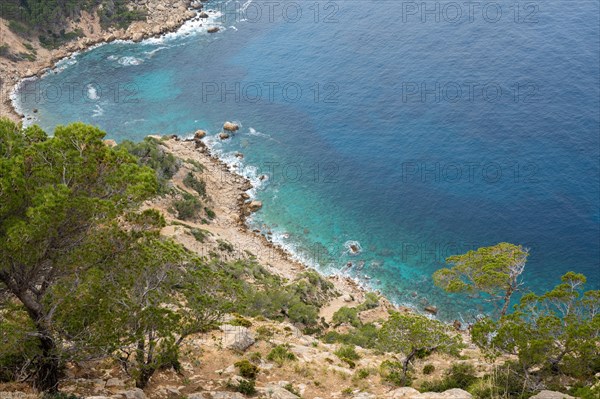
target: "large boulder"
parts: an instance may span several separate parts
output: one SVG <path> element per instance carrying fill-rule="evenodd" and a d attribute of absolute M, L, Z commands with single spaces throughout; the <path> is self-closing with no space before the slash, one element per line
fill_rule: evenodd
<path fill-rule="evenodd" d="M 554 391 L 543 390 L 537 394 L 529 398 L 532 399 L 577 399 L 572 396 L 558 392 Z"/>
<path fill-rule="evenodd" d="M 195 140 L 199 140 L 205 137 L 207 133 L 203 130 L 197 130 L 195 133 L 194 138 Z"/>
<path fill-rule="evenodd" d="M 225 131 L 229 131 L 234 132 L 238 130 L 239 129 L 239 125 L 235 123 L 229 121 L 224 123 L 223 128 Z"/>
<path fill-rule="evenodd" d="M 255 339 L 251 331 L 244 327 L 240 326 L 234 326 L 225 324 L 220 326 L 220 328 L 223 332 L 223 346 L 229 349 L 232 349 L 238 351 L 245 351 L 249 347 L 255 343 Z"/>

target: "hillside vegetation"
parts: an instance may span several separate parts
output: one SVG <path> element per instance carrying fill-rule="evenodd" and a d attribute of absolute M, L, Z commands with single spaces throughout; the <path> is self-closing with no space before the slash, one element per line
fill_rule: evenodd
<path fill-rule="evenodd" d="M 319 311 L 342 296 L 329 280 L 313 271 L 300 271 L 291 280 L 272 273 L 250 253 L 238 257 L 232 244 L 197 226 L 210 226 L 219 211 L 212 202 L 203 164 L 174 156 L 155 138 L 111 147 L 104 143 L 104 131 L 79 123 L 57 128 L 52 138 L 36 126 L 24 129 L 5 119 L 0 119 L 0 383 L 26 383 L 52 398 L 66 398 L 65 390 L 81 396 L 107 394 L 141 397 L 143 388 L 158 398 L 203 398 L 206 391 L 249 396 L 281 398 L 351 397 L 356 398 L 401 397 L 396 388 L 412 386 L 422 391 L 439 392 L 460 389 L 461 398 L 527 398 L 547 388 L 589 399 L 598 397 L 600 390 L 596 375 L 600 372 L 600 290 L 585 290 L 585 276 L 569 271 L 549 293 L 528 293 L 521 279 L 528 251 L 517 245 L 502 243 L 448 258 L 448 267 L 433 275 L 435 283 L 450 292 L 471 294 L 496 304 L 496 313 L 473 320 L 467 331 L 415 313 L 399 310 L 383 311 L 381 297 L 369 292 L 358 306 L 340 306 L 330 320 L 320 316 Z M 214 251 L 200 254 L 161 233 L 168 227 L 182 229 L 196 242 L 215 241 Z M 152 205 L 157 203 L 166 204 L 164 211 Z M 409 399 L 419 392 L 405 390 Z"/>
<path fill-rule="evenodd" d="M 145 14 L 137 9 L 130 0 L 4 0 L 0 6 L 0 17 L 9 21 L 9 28 L 14 32 L 26 38 L 39 38 L 41 44 L 49 48 L 54 48 L 66 41 L 82 36 L 82 32 L 76 30 L 68 31 L 69 21 L 78 21 L 83 11 L 90 13 L 97 13 L 101 24 L 105 28 L 112 26 L 119 28 L 127 27 L 132 21 L 145 19 Z"/>

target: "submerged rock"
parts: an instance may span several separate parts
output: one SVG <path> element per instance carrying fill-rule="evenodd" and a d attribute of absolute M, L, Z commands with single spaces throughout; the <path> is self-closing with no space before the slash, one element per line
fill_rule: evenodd
<path fill-rule="evenodd" d="M 208 33 L 215 33 L 219 31 L 220 30 L 219 27 L 212 27 L 207 30 Z"/>
<path fill-rule="evenodd" d="M 436 315 L 438 312 L 438 310 L 436 306 L 426 306 L 424 309 L 425 311 L 434 315 Z"/>

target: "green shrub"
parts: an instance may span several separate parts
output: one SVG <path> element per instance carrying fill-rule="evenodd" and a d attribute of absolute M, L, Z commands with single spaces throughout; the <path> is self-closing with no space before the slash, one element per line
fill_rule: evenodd
<path fill-rule="evenodd" d="M 266 340 L 270 339 L 274 334 L 273 332 L 269 327 L 265 326 L 261 326 L 256 329 L 256 331 L 259 339 Z"/>
<path fill-rule="evenodd" d="M 287 313 L 290 320 L 297 323 L 301 323 L 307 325 L 312 325 L 316 324 L 318 316 L 318 309 L 311 305 L 306 304 L 300 301 L 297 301 L 290 306 Z"/>
<path fill-rule="evenodd" d="M 402 387 L 411 385 L 412 379 L 409 372 L 405 376 L 403 373 L 403 366 L 401 362 L 387 360 L 382 362 L 379 368 L 379 373 L 382 379 L 387 382 L 391 383 L 396 386 Z"/>
<path fill-rule="evenodd" d="M 341 334 L 335 331 L 331 331 L 325 334 L 321 339 L 327 343 L 339 343 L 350 344 L 364 348 L 373 349 L 377 347 L 378 339 L 378 329 L 374 324 L 368 323 L 352 330 L 345 334 Z"/>
<path fill-rule="evenodd" d="M 227 323 L 235 326 L 250 327 L 252 326 L 252 322 L 240 316 L 237 316 L 232 320 Z"/>
<path fill-rule="evenodd" d="M 212 235 L 213 234 L 206 230 L 197 228 L 193 228 L 190 230 L 190 234 L 199 242 L 203 243 L 207 236 Z"/>
<path fill-rule="evenodd" d="M 339 325 L 345 323 L 347 323 L 355 327 L 360 327 L 361 323 L 358 317 L 358 310 L 355 308 L 351 308 L 344 306 L 335 312 L 332 317 L 332 321 L 335 325 Z"/>
<path fill-rule="evenodd" d="M 246 359 L 243 359 L 233 364 L 238 370 L 241 376 L 248 379 L 255 380 L 259 372 L 259 368 Z"/>
<path fill-rule="evenodd" d="M 239 381 L 238 385 L 233 387 L 236 391 L 241 393 L 245 395 L 253 395 L 257 392 L 255 386 L 255 381 L 253 380 L 243 380 Z"/>
<path fill-rule="evenodd" d="M 294 361 L 298 359 L 289 349 L 289 344 L 281 344 L 273 348 L 269 353 L 266 360 L 272 361 L 276 363 L 280 366 L 284 364 L 287 361 Z"/>
<path fill-rule="evenodd" d="M 371 373 L 372 372 L 368 369 L 363 369 L 365 368 L 356 370 L 355 375 L 356 378 L 360 380 L 361 379 L 366 379 Z"/>
<path fill-rule="evenodd" d="M 173 207 L 177 214 L 177 219 L 188 220 L 194 218 L 198 213 L 201 209 L 201 205 L 198 199 L 192 195 L 188 193 L 182 193 L 182 198 L 173 202 Z"/>
<path fill-rule="evenodd" d="M 357 307 L 358 311 L 362 311 L 377 308 L 379 305 L 379 299 L 377 294 L 373 292 L 368 292 L 365 296 L 365 301 Z"/>
<path fill-rule="evenodd" d="M 458 363 L 452 365 L 450 369 L 446 371 L 443 379 L 435 381 L 427 381 L 423 383 L 421 387 L 423 391 L 441 392 L 450 389 L 457 388 L 465 390 L 474 383 L 476 382 L 477 378 L 475 374 L 475 369 L 472 364 L 464 363 Z"/>
<path fill-rule="evenodd" d="M 220 239 L 217 240 L 219 250 L 229 252 L 233 252 L 234 250 L 234 248 L 232 244 L 227 241 Z"/>
<path fill-rule="evenodd" d="M 422 372 L 423 372 L 424 375 L 428 375 L 432 374 L 435 370 L 435 366 L 431 364 L 426 364 L 423 368 Z"/>
<path fill-rule="evenodd" d="M 289 392 L 299 397 L 301 396 L 299 391 L 290 383 L 286 384 L 282 387 L 285 389 Z"/>
<path fill-rule="evenodd" d="M 352 345 L 343 345 L 333 353 L 339 358 L 342 359 L 359 360 L 360 356 Z"/>
<path fill-rule="evenodd" d="M 204 209 L 206 214 L 208 218 L 212 220 L 213 219 L 216 217 L 216 213 L 212 210 L 209 208 L 205 207 Z"/>
<path fill-rule="evenodd" d="M 151 137 L 146 137 L 143 141 L 136 143 L 129 141 L 124 141 L 116 148 L 121 148 L 136 156 L 140 165 L 147 166 L 155 170 L 159 181 L 160 192 L 164 193 L 168 191 L 167 182 L 176 174 L 180 167 L 180 162 L 176 157 L 169 153 L 161 146 L 159 141 Z"/>
<path fill-rule="evenodd" d="M 205 197 L 206 197 L 206 185 L 204 181 L 196 179 L 193 173 L 189 172 L 185 177 L 183 180 L 183 184 L 187 187 L 196 191 L 200 196 Z"/>

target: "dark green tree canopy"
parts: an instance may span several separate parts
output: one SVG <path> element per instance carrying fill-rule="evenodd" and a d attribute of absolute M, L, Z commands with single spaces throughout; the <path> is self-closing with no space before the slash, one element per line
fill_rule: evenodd
<path fill-rule="evenodd" d="M 524 270 L 529 251 L 518 245 L 507 243 L 500 243 L 493 246 L 480 248 L 465 254 L 448 257 L 446 261 L 451 267 L 438 270 L 434 273 L 433 278 L 436 285 L 449 292 L 475 294 L 482 293 L 499 309 L 501 315 L 506 314 L 512 295 L 517 292 L 522 284 L 520 277 Z"/>
<path fill-rule="evenodd" d="M 0 119 L 0 299 L 18 302 L 29 319 L 30 326 L 37 338 L 40 355 L 36 359 L 36 385 L 43 390 L 56 390 L 61 360 L 59 346 L 61 337 L 73 339 L 67 328 L 57 328 L 55 320 L 67 294 L 73 293 L 103 259 L 109 259 L 118 248 L 118 241 L 111 240 L 118 218 L 133 209 L 156 192 L 157 184 L 155 172 L 149 168 L 139 167 L 136 159 L 125 151 L 111 149 L 103 143 L 104 133 L 96 128 L 78 123 L 56 129 L 54 138 L 50 138 L 36 126 L 23 130 L 6 119 Z M 117 246 L 109 245 L 100 250 L 101 245 L 113 243 Z"/>

